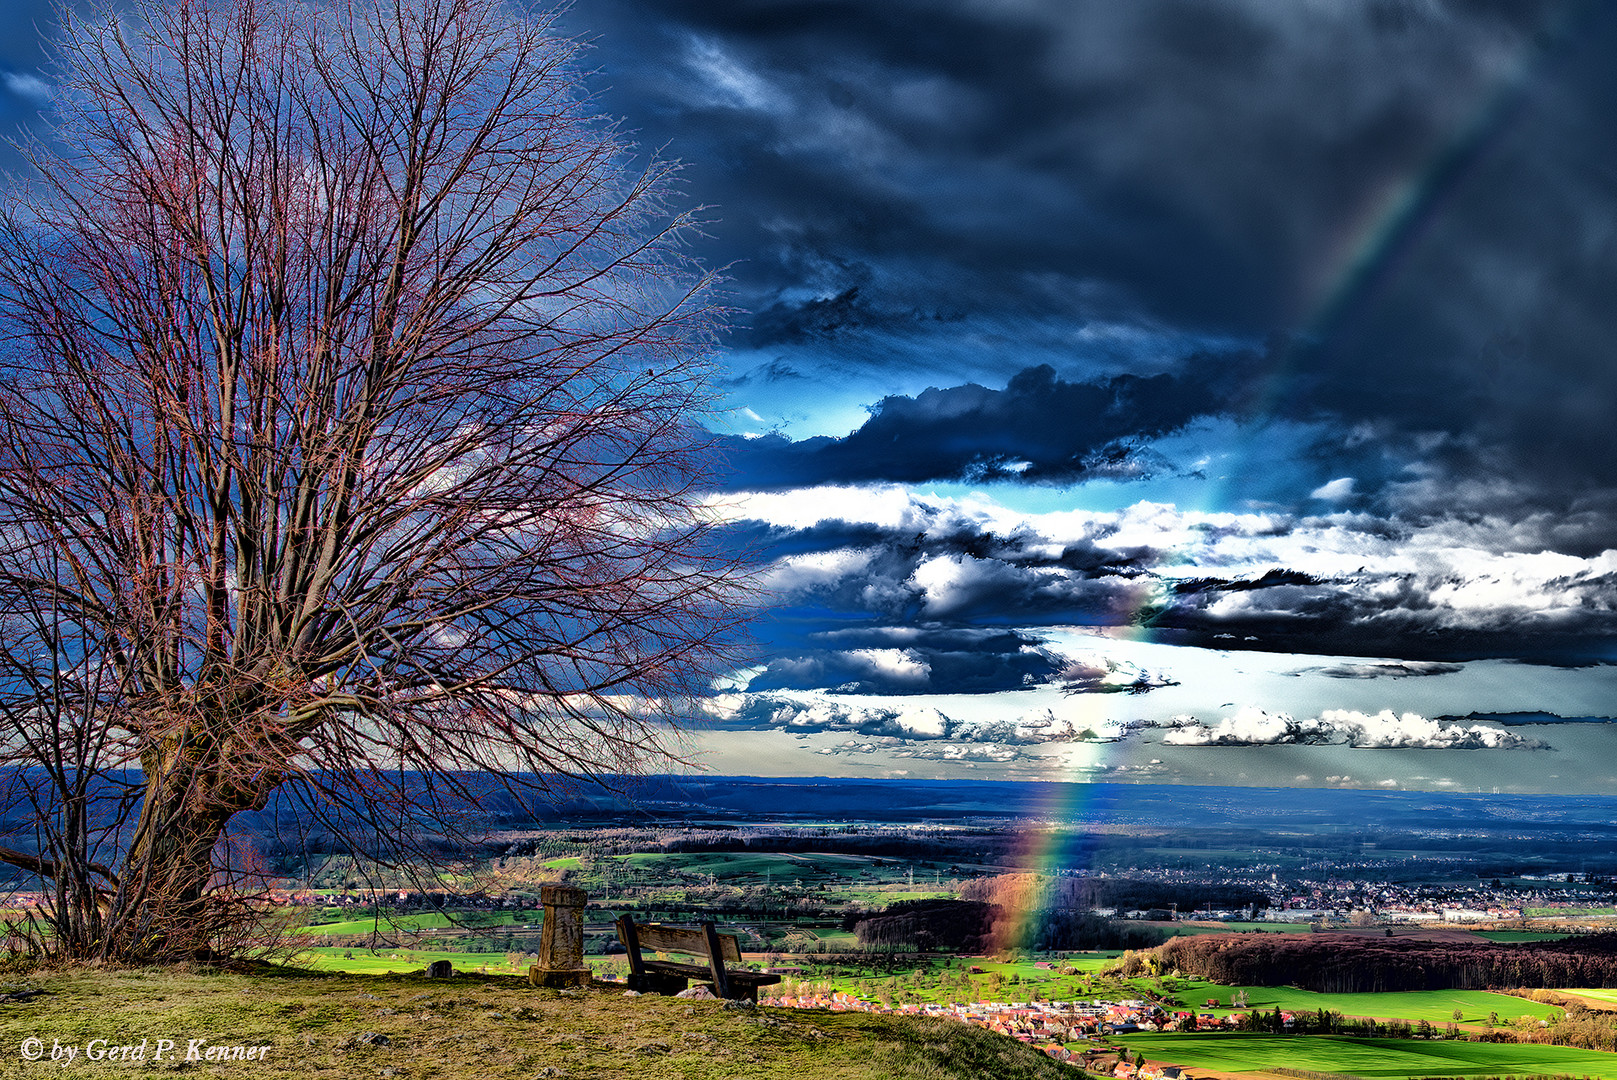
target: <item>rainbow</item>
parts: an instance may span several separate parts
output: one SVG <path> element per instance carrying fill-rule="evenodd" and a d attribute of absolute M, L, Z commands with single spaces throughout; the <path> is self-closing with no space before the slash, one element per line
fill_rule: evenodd
<path fill-rule="evenodd" d="M 1531 94 L 1577 31 L 1600 8 L 1596 0 L 1585 0 L 1566 6 L 1544 32 L 1530 38 L 1448 138 L 1402 176 L 1390 178 L 1375 191 L 1305 277 L 1320 283 L 1309 311 L 1296 323 L 1300 329 L 1270 350 L 1263 373 L 1253 382 L 1248 404 L 1249 419 L 1241 425 L 1226 477 L 1243 475 L 1249 464 L 1261 460 L 1264 430 L 1309 357 L 1323 351 L 1384 295 L 1387 287 L 1407 265 L 1425 237 L 1464 188 L 1465 181 L 1508 134 Z M 1224 506 L 1229 484 L 1210 484 L 1203 506 Z"/>
<path fill-rule="evenodd" d="M 1462 123 L 1428 157 L 1374 191 L 1335 242 L 1325 248 L 1306 279 L 1320 284 L 1312 290 L 1314 299 L 1288 342 L 1271 348 L 1247 399 L 1247 418 L 1237 426 L 1237 437 L 1221 480 L 1208 483 L 1199 508 L 1210 513 L 1228 505 L 1232 483 L 1264 460 L 1266 429 L 1309 359 L 1338 339 L 1381 298 L 1490 153 L 1512 129 L 1531 93 L 1584 22 L 1600 10 L 1595 0 L 1568 5 L 1547 30 L 1526 42 L 1512 63 L 1505 66 Z M 1049 784 L 1049 802 L 1033 818 L 1053 822 L 1097 821 L 1108 814 L 1109 789 L 1075 774 L 1065 783 Z M 1060 831 L 1031 825 L 1024 832 L 1019 864 L 1027 873 L 1048 874 L 1061 870 L 1086 869 L 1083 847 L 1073 852 Z M 1159 586 L 1141 586 L 1131 611 L 1121 613 L 1113 634 L 1150 638 L 1142 614 L 1161 598 Z M 1020 912 L 1012 937 L 1017 940 L 1034 912 Z M 1186 563 L 1195 561 L 1196 552 L 1187 547 L 1177 558 Z"/>

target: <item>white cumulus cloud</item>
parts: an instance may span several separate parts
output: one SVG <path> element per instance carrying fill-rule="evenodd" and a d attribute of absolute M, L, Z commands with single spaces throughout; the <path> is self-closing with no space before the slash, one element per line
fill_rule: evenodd
<path fill-rule="evenodd" d="M 1542 749 L 1545 744 L 1500 727 L 1480 724 L 1447 724 L 1413 713 L 1394 714 L 1390 709 L 1372 715 L 1353 710 L 1326 710 L 1317 717 L 1299 720 L 1286 713 L 1272 713 L 1249 706 L 1211 725 L 1177 716 L 1162 740 L 1166 744 L 1192 746 L 1311 745 L 1339 744 L 1355 748 L 1402 749 Z"/>

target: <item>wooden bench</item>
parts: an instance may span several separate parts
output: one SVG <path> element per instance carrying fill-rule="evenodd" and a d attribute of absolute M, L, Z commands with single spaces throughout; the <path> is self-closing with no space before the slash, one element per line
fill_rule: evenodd
<path fill-rule="evenodd" d="M 630 968 L 628 986 L 636 991 L 673 994 L 684 990 L 692 979 L 709 982 L 716 997 L 756 1001 L 759 986 L 780 983 L 781 975 L 727 968 L 742 963 L 736 935 L 717 933 L 713 922 L 702 922 L 698 928 L 673 927 L 660 924 L 637 924 L 627 913 L 617 920 L 618 935 L 626 949 Z M 645 953 L 677 953 L 701 959 L 703 964 L 645 958 Z"/>

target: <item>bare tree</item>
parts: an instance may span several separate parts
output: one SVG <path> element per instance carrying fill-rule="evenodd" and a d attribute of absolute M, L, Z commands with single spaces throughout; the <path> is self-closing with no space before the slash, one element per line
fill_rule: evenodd
<path fill-rule="evenodd" d="M 229 821 L 288 788 L 309 796 L 339 827 L 405 835 L 473 797 L 468 777 L 492 772 L 545 784 L 664 765 L 678 747 L 667 724 L 722 664 L 733 623 L 729 568 L 708 543 L 699 431 L 716 323 L 712 278 L 684 253 L 700 222 L 676 206 L 675 164 L 658 159 L 630 170 L 633 149 L 582 93 L 575 46 L 544 17 L 492 0 L 136 0 L 133 13 L 68 22 L 60 48 L 56 142 L 33 147 L 39 180 L 14 197 L 0 228 L 0 714 L 13 820 L 26 820 L 35 835 L 0 858 L 42 879 L 59 948 L 95 955 L 169 955 L 211 947 Z"/>

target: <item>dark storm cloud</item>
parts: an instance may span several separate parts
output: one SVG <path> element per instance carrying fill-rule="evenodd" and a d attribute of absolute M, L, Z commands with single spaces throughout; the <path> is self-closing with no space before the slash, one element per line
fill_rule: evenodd
<path fill-rule="evenodd" d="M 1395 658 L 1325 671 L 1335 678 L 1436 676 L 1453 672 L 1455 660 L 1508 656 L 1560 664 L 1610 661 L 1617 630 L 1617 552 L 1580 558 L 1526 545 L 1531 531 L 1461 518 L 1417 523 L 1360 513 L 1312 517 L 1266 514 L 1209 516 L 1146 503 L 1122 511 L 1033 519 L 1005 532 L 958 505 L 911 496 L 896 525 L 836 523 L 837 491 L 805 495 L 822 507 L 822 520 L 810 531 L 822 540 L 779 557 L 762 576 L 780 628 L 768 642 L 783 663 L 768 670 L 760 687 L 846 686 L 855 692 L 893 692 L 905 679 L 920 689 L 1008 686 L 1018 673 L 1061 683 L 1062 674 L 1000 646 L 997 664 L 923 638 L 906 640 L 898 628 L 941 630 L 1053 626 L 1135 626 L 1164 641 L 1216 648 Z M 827 624 L 892 628 L 887 638 L 816 639 Z M 1221 575 L 1184 576 L 1193 565 L 1226 567 Z M 886 651 L 885 666 L 877 665 L 871 651 Z M 857 537 L 857 543 L 836 547 L 838 537 Z"/>
<path fill-rule="evenodd" d="M 769 574 L 770 585 L 787 603 L 835 612 L 857 613 L 893 625 L 932 621 L 950 626 L 988 625 L 1113 624 L 1127 620 L 1139 605 L 1138 591 L 1148 572 L 1129 566 L 1141 553 L 1097 551 L 1091 543 L 1070 543 L 1056 553 L 1026 550 L 1026 537 L 978 536 L 973 544 L 958 531 L 939 539 L 891 532 L 884 542 L 861 549 L 845 570 L 827 575 L 817 568 L 805 571 L 794 565 L 779 566 Z"/>
<path fill-rule="evenodd" d="M 1279 331 L 1301 341 L 1262 380 L 1229 368 L 1221 399 L 1244 393 L 1262 409 L 1344 425 L 1373 420 L 1389 433 L 1446 432 L 1454 438 L 1441 465 L 1455 475 L 1486 466 L 1532 481 L 1507 498 L 1554 497 L 1617 477 L 1605 425 L 1617 402 L 1617 368 L 1605 356 L 1616 331 L 1617 151 L 1605 127 L 1617 95 L 1611 64 L 1617 12 L 1589 2 L 1303 4 L 1250 0 L 1211 5 L 1184 0 L 834 3 L 615 0 L 578 5 L 568 24 L 599 35 L 606 106 L 629 117 L 647 145 L 669 144 L 691 160 L 691 190 L 717 207 L 715 261 L 742 260 L 732 270 L 738 301 L 751 311 L 733 343 L 751 351 L 816 348 L 827 366 L 894 365 L 893 340 L 935 344 L 940 368 L 997 356 L 1000 374 L 1018 369 L 1018 341 L 1070 342 L 1073 374 L 1092 349 L 1076 332 L 1100 322 L 1259 339 Z M 1183 354 L 1155 357 L 1152 374 L 1177 365 Z"/>
<path fill-rule="evenodd" d="M 823 387 L 826 372 L 935 366 L 938 374 L 903 384 L 958 389 L 971 378 L 992 386 L 1040 360 L 1077 384 L 1096 372 L 1187 376 L 1197 341 L 1210 335 L 1250 343 L 1277 332 L 1295 343 L 1260 371 L 1239 365 L 1218 370 L 1215 400 L 1350 429 L 1371 422 L 1386 439 L 1445 432 L 1431 465 L 1446 478 L 1491 469 L 1522 483 L 1474 493 L 1479 513 L 1537 498 L 1589 500 L 1589 481 L 1617 482 L 1606 428 L 1617 403 L 1617 366 L 1606 359 L 1617 330 L 1617 151 L 1606 121 L 1617 102 L 1617 9 L 1587 0 L 1505 3 L 1368 0 L 1316 5 L 1273 0 L 1008 0 L 832 0 L 585 0 L 564 13 L 564 29 L 594 40 L 602 112 L 623 117 L 644 145 L 686 158 L 689 194 L 716 218 L 703 258 L 731 267 L 746 385 Z M 0 130 L 38 112 L 39 25 L 52 21 L 42 0 L 9 3 L 0 42 Z M 1098 438 L 1027 459 L 1067 477 L 1160 470 L 1144 451 Z M 1025 448 L 987 440 L 948 459 L 992 470 Z M 914 396 L 881 408 L 894 425 L 920 420 Z M 1146 342 L 1094 361 L 1119 326 Z M 807 471 L 860 462 L 810 450 Z M 912 477 L 929 471 L 886 450 L 879 456 Z"/>
<path fill-rule="evenodd" d="M 1047 364 L 1025 370 L 1011 378 L 1003 391 L 972 384 L 927 390 L 913 397 L 892 394 L 878 403 L 864 425 L 843 439 L 824 437 L 795 442 L 780 435 L 724 441 L 733 487 L 759 489 L 876 480 L 911 482 L 945 479 L 1049 481 L 1146 476 L 1170 466 L 1145 443 L 1232 404 L 1226 397 L 1233 370 L 1254 365 L 1252 355 L 1194 357 L 1182 375 L 1119 376 L 1103 382 L 1065 382 Z"/>
<path fill-rule="evenodd" d="M 907 693 L 980 693 L 1014 689 L 1051 680 L 1065 662 L 1042 648 L 1034 637 L 1012 631 L 958 627 L 868 626 L 838 630 L 811 632 L 793 640 L 780 635 L 771 639 L 771 656 L 764 670 L 749 681 L 748 690 L 835 688 L 847 693 L 878 694 Z"/>
<path fill-rule="evenodd" d="M 1387 249 L 1382 266 L 1334 317 L 1315 349 L 1298 355 L 1297 404 L 1319 403 L 1348 412 L 1409 417 L 1507 449 L 1513 464 L 1541 482 L 1586 494 L 1590 478 L 1607 485 L 1617 479 L 1606 419 L 1617 402 L 1617 367 L 1609 358 L 1617 320 L 1609 299 L 1617 288 L 1617 152 L 1607 133 L 1617 85 L 1608 60 L 1617 20 L 1609 5 L 1594 5 L 1577 26 L 1579 42 L 1558 41 L 1524 81 L 1517 98 L 1483 124 L 1448 176 L 1439 171 L 1414 198 L 1408 228 Z"/>
<path fill-rule="evenodd" d="M 1174 594 L 1185 596 L 1209 592 L 1244 592 L 1280 586 L 1309 586 L 1322 584 L 1320 579 L 1297 571 L 1280 568 L 1267 570 L 1260 578 L 1247 580 L 1233 580 L 1217 578 L 1197 578 L 1178 581 L 1173 586 Z"/>
<path fill-rule="evenodd" d="M 973 694 L 1018 690 L 1045 684 L 1057 685 L 1070 693 L 1145 693 L 1171 683 L 1161 676 L 1103 661 L 1074 661 L 1049 650 L 1036 636 L 1022 632 L 965 626 L 876 625 L 771 637 L 769 662 L 744 687 L 750 692 L 826 689 L 846 694 Z"/>
<path fill-rule="evenodd" d="M 825 298 L 872 279 L 902 292 L 920 275 L 947 265 L 951 279 L 920 290 L 930 304 L 1001 302 L 1010 288 L 1028 304 L 1026 274 L 1111 284 L 1170 318 L 1269 324 L 1289 301 L 1288 285 L 1386 184 L 1420 168 L 1496 86 L 1502 66 L 1529 49 L 1556 12 L 1549 4 L 1499 12 L 1409 4 L 1141 3 L 693 3 L 581 5 L 571 22 L 606 34 L 601 61 L 616 96 L 655 137 L 674 136 L 725 211 L 727 246 L 764 263 L 745 273 L 761 284 L 819 287 Z"/>
<path fill-rule="evenodd" d="M 1461 716 L 1441 716 L 1436 719 L 1443 721 L 1482 721 L 1507 726 L 1532 726 L 1562 724 L 1606 724 L 1617 723 L 1617 717 L 1605 716 L 1563 716 L 1555 713 L 1537 712 L 1493 713 L 1474 712 Z"/>
<path fill-rule="evenodd" d="M 1407 661 L 1441 662 L 1493 657 L 1529 658 L 1572 665 L 1609 658 L 1617 624 L 1617 584 L 1609 574 L 1586 572 L 1564 580 L 1548 579 L 1534 583 L 1538 594 L 1527 599 L 1503 598 L 1496 602 L 1455 603 L 1453 593 L 1488 593 L 1499 586 L 1499 575 L 1490 568 L 1462 569 L 1454 565 L 1420 571 L 1382 569 L 1371 564 L 1348 576 L 1320 580 L 1293 571 L 1272 575 L 1280 583 L 1242 594 L 1240 604 L 1222 603 L 1222 590 L 1156 594 L 1136 612 L 1136 620 L 1170 641 L 1208 647 L 1231 646 L 1268 651 L 1397 657 Z M 1442 667 L 1389 674 L 1442 674 Z"/>
<path fill-rule="evenodd" d="M 1426 677 L 1457 673 L 1463 670 L 1460 666 L 1433 662 L 1379 661 L 1359 663 L 1341 663 L 1317 669 L 1319 674 L 1332 678 L 1356 680 L 1368 680 L 1390 678 Z"/>

